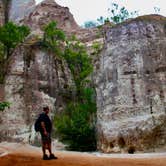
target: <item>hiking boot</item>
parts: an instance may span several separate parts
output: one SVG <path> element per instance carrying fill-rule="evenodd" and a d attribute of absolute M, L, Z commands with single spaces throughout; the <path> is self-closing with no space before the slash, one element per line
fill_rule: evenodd
<path fill-rule="evenodd" d="M 49 160 L 50 159 L 57 159 L 56 155 L 55 157 L 54 154 L 50 154 Z"/>
<path fill-rule="evenodd" d="M 47 155 L 46 153 L 44 156 L 43 154 L 43 160 L 49 160 L 50 159 Z"/>

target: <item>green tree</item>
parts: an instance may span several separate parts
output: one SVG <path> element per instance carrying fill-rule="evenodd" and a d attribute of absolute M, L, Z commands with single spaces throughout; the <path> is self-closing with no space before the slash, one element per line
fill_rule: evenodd
<path fill-rule="evenodd" d="M 160 12 L 160 8 L 158 7 L 154 7 L 155 14 L 159 14 Z"/>
<path fill-rule="evenodd" d="M 15 24 L 11 22 L 9 22 L 4 25 L 0 27 L 0 66 L 1 64 L 0 71 L 0 83 L 3 83 L 4 77 L 6 71 L 5 71 L 7 63 L 7 59 L 9 58 L 12 53 L 12 52 L 17 45 L 24 40 L 24 39 L 30 32 L 29 28 L 27 26 L 21 25 L 23 26 L 18 26 Z"/>
<path fill-rule="evenodd" d="M 116 3 L 112 3 L 111 6 L 111 8 L 109 8 L 110 14 L 110 20 L 113 22 L 117 24 L 118 23 L 120 23 L 124 21 L 129 18 L 134 18 L 132 17 L 138 16 L 138 12 L 137 11 L 131 12 L 128 11 L 125 7 L 121 7 L 117 4 Z"/>
<path fill-rule="evenodd" d="M 97 25 L 99 24 L 95 21 L 87 21 L 85 22 L 83 27 L 87 28 L 91 28 L 99 26 Z"/>
<path fill-rule="evenodd" d="M 103 16 L 99 16 L 101 17 L 97 18 L 97 20 L 99 23 L 99 25 L 103 25 L 105 22 L 105 18 Z"/>
<path fill-rule="evenodd" d="M 86 81 L 87 76 L 93 71 L 93 68 L 91 63 L 91 59 L 87 53 L 86 51 L 86 47 L 80 42 L 78 40 L 72 39 L 67 42 L 66 45 L 63 57 L 64 57 L 67 62 L 69 68 L 72 74 L 76 85 L 78 96 L 79 96 L 80 91 Z"/>
<path fill-rule="evenodd" d="M 59 134 L 59 137 L 61 141 L 67 144 L 67 148 L 70 150 L 85 151 L 95 151 L 96 149 L 95 121 L 96 105 L 95 98 L 93 98 L 94 93 L 93 89 L 89 88 L 85 88 L 82 92 L 83 92 L 81 95 L 83 100 L 82 101 L 84 102 L 71 102 L 66 108 L 65 112 L 61 115 L 56 117 L 55 120 L 55 125 Z"/>
<path fill-rule="evenodd" d="M 67 106 L 64 113 L 55 119 L 55 125 L 59 134 L 60 138 L 60 140 L 68 145 L 68 149 L 72 150 L 85 151 L 92 151 L 96 150 L 96 142 L 95 127 L 96 103 L 94 90 L 86 85 L 88 81 L 87 78 L 89 76 L 93 69 L 91 62 L 91 59 L 87 53 L 86 50 L 85 46 L 75 39 L 74 39 L 67 41 L 63 57 L 67 62 L 69 68 L 73 76 L 75 82 L 76 88 L 76 95 L 74 99 Z"/>
<path fill-rule="evenodd" d="M 23 25 L 24 26 L 18 26 L 12 22 L 9 22 L 4 25 L 5 26 L 0 27 L 0 41 L 3 45 L 4 49 L 4 55 L 8 56 L 6 57 L 8 58 L 11 54 L 13 50 L 19 43 L 23 41 L 23 40 L 30 32 L 29 28 L 28 27 Z"/>
<path fill-rule="evenodd" d="M 53 52 L 58 56 L 62 56 L 63 52 L 62 48 L 64 47 L 64 42 L 66 37 L 64 32 L 61 29 L 57 28 L 57 23 L 53 21 L 51 22 L 46 26 L 44 28 L 43 45 L 44 47 Z"/>

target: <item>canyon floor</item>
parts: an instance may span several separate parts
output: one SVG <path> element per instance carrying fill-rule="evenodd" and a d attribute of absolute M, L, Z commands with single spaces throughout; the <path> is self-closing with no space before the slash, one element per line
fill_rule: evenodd
<path fill-rule="evenodd" d="M 57 160 L 53 160 L 43 161 L 41 158 L 42 154 L 40 148 L 30 146 L 26 144 L 8 143 L 0 143 L 0 165 L 3 166 L 48 166 L 46 165 L 53 166 L 166 166 L 166 153 L 155 153 L 133 154 L 109 154 L 91 153 L 93 154 L 87 153 L 73 152 L 58 150 L 54 151 L 54 153 L 58 158 Z"/>

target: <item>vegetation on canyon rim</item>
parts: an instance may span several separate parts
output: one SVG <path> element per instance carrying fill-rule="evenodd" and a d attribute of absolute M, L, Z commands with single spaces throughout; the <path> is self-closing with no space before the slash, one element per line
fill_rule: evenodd
<path fill-rule="evenodd" d="M 104 24 L 110 22 L 111 24 L 112 25 L 121 23 L 127 20 L 127 19 L 134 18 L 138 16 L 139 16 L 139 11 L 134 11 L 130 12 L 123 6 L 118 5 L 118 4 L 113 2 L 113 4 L 112 2 L 110 8 L 108 8 L 109 17 L 105 18 L 102 16 L 96 19 L 98 20 L 94 21 L 86 21 L 83 26 L 84 27 L 86 28 L 99 27 Z M 159 14 L 160 10 L 160 8 L 156 7 L 154 7 L 154 12 L 155 14 Z"/>
<path fill-rule="evenodd" d="M 111 25 L 116 24 L 123 22 L 128 19 L 130 18 L 134 18 L 134 17 L 138 16 L 138 11 L 129 12 L 126 8 L 122 6 L 121 8 L 118 4 L 114 3 L 112 3 L 110 8 L 108 8 L 109 16 L 109 18 L 104 18 L 102 15 L 101 17 L 96 20 L 98 21 L 88 21 L 84 23 L 84 27 L 87 28 L 94 27 L 105 24 L 105 23 L 109 22 L 114 23 Z"/>

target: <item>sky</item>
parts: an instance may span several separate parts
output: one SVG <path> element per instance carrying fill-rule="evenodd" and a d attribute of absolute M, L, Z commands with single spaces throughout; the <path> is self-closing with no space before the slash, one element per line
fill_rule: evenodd
<path fill-rule="evenodd" d="M 154 7 L 156 7 L 160 9 L 161 10 L 157 13 L 165 16 L 166 16 L 166 0 L 54 0 L 60 5 L 69 7 L 70 11 L 73 15 L 76 21 L 79 25 L 83 25 L 85 21 L 94 21 L 101 16 L 108 18 L 109 16 L 108 8 L 110 8 L 112 2 L 119 4 L 120 6 L 124 6 L 129 12 L 135 11 L 139 11 L 139 15 L 150 14 L 155 13 Z M 41 2 L 43 0 L 36 0 L 37 3 Z"/>

